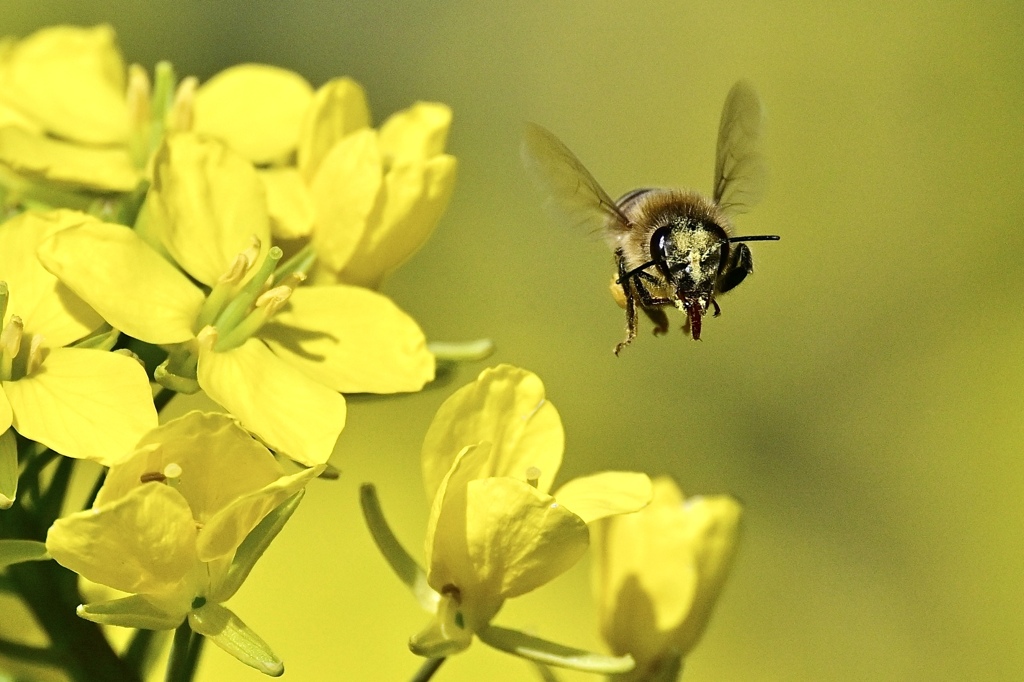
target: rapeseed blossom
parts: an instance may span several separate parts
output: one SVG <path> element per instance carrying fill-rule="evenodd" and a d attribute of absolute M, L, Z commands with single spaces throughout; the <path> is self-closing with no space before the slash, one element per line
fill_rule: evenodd
<path fill-rule="evenodd" d="M 594 590 L 598 608 L 601 634 L 613 652 L 619 655 L 630 654 L 636 661 L 636 668 L 622 677 L 623 681 L 674 682 L 680 674 L 684 660 L 702 635 L 733 561 L 737 544 L 741 507 L 729 496 L 683 497 L 675 483 L 669 478 L 661 477 L 654 480 L 654 495 L 650 505 L 637 513 L 604 519 L 595 526 L 597 559 L 594 563 Z"/>
<path fill-rule="evenodd" d="M 39 251 L 45 266 L 100 313 L 110 324 L 137 339 L 168 348 L 170 357 L 157 371 L 156 380 L 178 391 L 203 390 L 273 448 L 308 466 L 326 461 L 345 423 L 345 402 L 339 392 L 389 393 L 418 390 L 433 377 L 434 362 L 418 325 L 385 297 L 366 289 L 344 285 L 298 287 L 305 278 L 302 272 L 275 272 L 282 255 L 278 247 L 268 248 L 269 222 L 263 191 L 252 164 L 219 142 L 184 132 L 170 137 L 155 158 L 153 185 L 143 213 L 145 236 L 123 226 L 88 219 L 51 237 Z"/>
<path fill-rule="evenodd" d="M 571 567 L 586 552 L 590 536 L 589 525 L 603 518 L 635 511 L 647 505 L 651 494 L 650 481 L 644 473 L 606 472 L 576 479 L 549 493 L 562 460 L 564 435 L 558 413 L 545 397 L 543 384 L 535 374 L 506 364 L 483 371 L 477 380 L 456 392 L 440 407 L 425 438 L 421 457 L 427 496 L 433 500 L 425 540 L 426 563 L 425 582 L 430 591 L 418 586 L 420 601 L 436 614 L 426 628 L 409 641 L 414 653 L 433 658 L 450 655 L 469 647 L 474 635 L 499 648 L 515 650 L 510 632 L 490 624 L 506 600 L 539 588 Z M 543 659 L 558 665 L 574 665 L 571 660 Z"/>
<path fill-rule="evenodd" d="M 135 191 L 147 177 L 147 165 L 165 130 L 188 129 L 191 119 L 186 110 L 195 79 L 186 79 L 178 85 L 168 64 L 158 65 L 154 90 L 145 71 L 135 64 L 127 69 L 110 26 L 103 25 L 89 28 L 62 26 L 44 28 L 21 40 L 6 42 L 0 52 L 0 190 L 7 194 L 6 202 L 87 209 L 102 197 Z"/>
<path fill-rule="evenodd" d="M 197 89 L 195 100 L 195 131 L 217 137 L 261 167 L 260 176 L 266 186 L 274 235 L 284 240 L 309 240 L 319 260 L 314 274 L 318 282 L 341 282 L 376 288 L 386 276 L 419 249 L 432 232 L 447 205 L 454 186 L 456 159 L 444 151 L 452 110 L 440 103 L 420 102 L 389 117 L 377 131 L 370 127 L 370 114 L 363 88 L 350 78 L 334 78 L 315 91 L 297 74 L 267 65 L 247 64 L 228 68 Z"/>
<path fill-rule="evenodd" d="M 125 592 L 128 596 L 78 607 L 79 616 L 102 624 L 151 629 L 173 629 L 187 619 L 192 630 L 209 638 L 246 663 L 273 675 L 284 669 L 266 645 L 225 606 L 292 511 L 305 484 L 322 471 L 322 465 L 288 475 L 270 453 L 227 415 L 191 412 L 147 433 L 124 461 L 111 467 L 91 509 L 59 518 L 48 531 L 45 548 L 55 560 L 91 581 Z"/>
<path fill-rule="evenodd" d="M 135 442 L 158 421 L 145 371 L 135 358 L 90 347 L 85 338 L 100 330 L 104 319 L 39 264 L 35 251 L 49 236 L 77 222 L 79 216 L 70 210 L 42 214 L 27 212 L 0 224 L 0 355 L 0 435 L 11 429 L 66 456 L 93 460 L 109 465 L 131 449 Z"/>

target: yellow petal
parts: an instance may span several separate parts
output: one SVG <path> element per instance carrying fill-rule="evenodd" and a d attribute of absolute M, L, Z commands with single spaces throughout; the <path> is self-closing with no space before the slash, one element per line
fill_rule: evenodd
<path fill-rule="evenodd" d="M 8 429 L 12 426 L 13 420 L 13 412 L 4 390 L 0 390 L 0 432 L 6 433 Z"/>
<path fill-rule="evenodd" d="M 589 544 L 589 533 L 583 520 L 558 503 L 555 499 L 518 480 L 503 477 L 478 479 L 469 482 L 467 488 L 466 533 L 470 557 L 481 583 L 499 582 L 501 598 L 510 598 L 532 591 L 566 571 L 582 557 Z"/>
<path fill-rule="evenodd" d="M 128 151 L 120 148 L 94 148 L 77 145 L 47 137 L 15 126 L 0 127 L 0 162 L 31 179 L 40 179 L 101 192 L 128 192 L 135 188 L 142 177 L 133 166 Z"/>
<path fill-rule="evenodd" d="M 155 344 L 181 343 L 194 337 L 192 326 L 204 301 L 204 294 L 180 272 L 143 242 L 132 230 L 124 226 L 95 222 L 87 222 L 52 235 L 40 248 L 38 253 L 43 266 L 89 304 L 114 327 L 138 339 Z"/>
<path fill-rule="evenodd" d="M 189 577 L 199 562 L 195 553 L 196 528 L 186 501 L 178 492 L 163 484 L 152 482 L 137 488 L 124 497 L 106 506 L 72 514 L 57 520 L 48 531 L 46 543 L 48 551 L 58 563 L 92 581 L 129 593 L 153 593 L 179 595 L 186 611 L 194 593 L 194 584 L 189 584 Z"/>
<path fill-rule="evenodd" d="M 383 163 L 374 130 L 365 129 L 350 134 L 335 144 L 321 162 L 311 184 L 311 196 L 316 214 L 316 228 L 312 239 L 318 256 L 332 269 L 339 270 L 347 263 L 363 237 L 372 214 L 377 206 L 383 178 Z"/>
<path fill-rule="evenodd" d="M 411 107 L 394 114 L 386 120 L 380 129 L 380 143 L 382 152 L 391 159 L 425 159 L 443 152 L 452 118 L 451 108 L 446 105 L 432 102 L 418 102 Z"/>
<path fill-rule="evenodd" d="M 260 489 L 237 497 L 211 517 L 200 532 L 197 546 L 200 559 L 204 561 L 210 561 L 234 552 L 256 526 L 272 511 L 302 488 L 322 471 L 322 466 L 309 468 L 288 476 L 283 476 Z"/>
<path fill-rule="evenodd" d="M 110 26 L 103 25 L 90 28 L 63 26 L 45 28 L 15 43 L 0 64 L 0 90 L 8 104 L 19 109 L 39 122 L 55 135 L 85 143 L 100 145 L 122 143 L 129 134 L 128 112 L 125 103 L 125 67 Z"/>
<path fill-rule="evenodd" d="M 556 408 L 546 400 L 542 382 L 535 374 L 509 365 L 501 365 L 483 371 L 475 381 L 457 391 L 442 404 L 429 428 L 424 440 L 421 459 L 424 483 L 429 499 L 433 499 L 441 480 L 452 465 L 456 455 L 464 446 L 486 441 L 493 444 L 489 467 L 485 475 L 514 477 L 526 481 L 528 468 L 536 468 L 539 472 L 538 491 L 548 491 L 560 466 L 564 445 L 564 433 Z"/>
<path fill-rule="evenodd" d="M 16 109 L 0 101 L 0 127 L 12 126 L 16 126 L 35 133 L 42 133 L 43 131 L 40 125 Z"/>
<path fill-rule="evenodd" d="M 145 371 L 135 359 L 123 355 L 88 349 L 59 348 L 50 350 L 39 370 L 19 380 L 2 383 L 14 414 L 13 427 L 24 436 L 41 443 L 66 456 L 93 460 L 109 466 L 127 457 L 142 435 L 157 425 L 157 417 Z"/>
<path fill-rule="evenodd" d="M 0 277 L 9 284 L 8 314 L 16 314 L 24 320 L 26 334 L 42 334 L 50 347 L 64 346 L 87 335 L 102 325 L 102 317 L 42 267 L 35 255 L 38 247 L 49 234 L 68 226 L 85 222 L 94 222 L 92 218 L 78 212 L 61 210 L 47 213 L 25 212 L 0 225 Z"/>
<path fill-rule="evenodd" d="M 337 142 L 351 133 L 370 126 L 370 115 L 363 87 L 351 78 L 344 77 L 331 79 L 317 90 L 301 126 L 297 157 L 298 169 L 307 182 L 312 180 L 323 158 Z"/>
<path fill-rule="evenodd" d="M 615 652 L 632 654 L 639 662 L 658 660 L 668 652 L 684 655 L 692 649 L 706 625 L 735 553 L 740 512 L 739 504 L 725 496 L 692 498 L 684 503 L 678 490 L 668 478 L 655 480 L 654 499 L 648 507 L 637 513 L 608 518 L 598 524 L 599 561 L 595 565 L 595 587 L 603 636 Z"/>
<path fill-rule="evenodd" d="M 587 523 L 609 516 L 635 512 L 645 507 L 652 500 L 652 486 L 650 478 L 646 474 L 626 472 L 604 472 L 571 480 L 555 492 L 556 499 Z"/>
<path fill-rule="evenodd" d="M 465 447 L 458 453 L 450 469 L 443 478 L 432 501 L 425 537 L 425 553 L 428 572 L 428 582 L 437 593 L 448 584 L 453 584 L 472 574 L 466 563 L 467 552 L 465 529 L 466 487 L 468 482 L 479 477 L 486 467 L 491 445 L 485 443 Z"/>
<path fill-rule="evenodd" d="M 258 173 L 266 191 L 268 209 L 271 220 L 271 229 L 274 236 L 283 239 L 294 239 L 308 235 L 313 230 L 314 212 L 312 201 L 301 175 L 293 167 L 260 169 Z"/>
<path fill-rule="evenodd" d="M 675 643 L 678 651 L 690 651 L 702 635 L 733 562 L 738 538 L 741 507 L 737 501 L 727 496 L 711 496 L 690 499 L 686 502 L 690 529 L 688 539 L 695 556 L 698 575 L 698 586 L 696 597 L 685 620 L 677 630 Z"/>
<path fill-rule="evenodd" d="M 300 75 L 282 68 L 259 64 L 241 64 L 229 68 L 217 74 L 196 91 L 194 106 L 195 116 L 194 131 L 222 139 L 233 149 L 255 163 L 264 164 L 285 160 L 296 148 L 300 127 L 313 96 L 312 88 Z"/>
<path fill-rule="evenodd" d="M 500 576 L 492 575 L 481 576 L 481 569 L 473 563 L 469 548 L 467 530 L 468 522 L 467 494 L 468 484 L 480 476 L 486 466 L 490 448 L 488 444 L 465 447 L 457 456 L 451 468 L 444 477 L 433 501 L 425 539 L 428 585 L 441 595 L 437 621 L 443 629 L 438 634 L 442 640 L 462 641 L 466 636 L 487 624 L 503 605 L 504 599 L 500 593 Z M 460 626 L 446 633 L 445 629 L 450 622 Z M 430 638 L 430 628 L 420 636 Z M 455 609 L 448 614 L 444 609 Z"/>
<path fill-rule="evenodd" d="M 241 346 L 226 352 L 201 351 L 198 368 L 199 383 L 207 394 L 239 419 L 242 425 L 274 449 L 307 466 L 322 464 L 327 461 L 344 426 L 346 413 L 345 400 L 340 394 L 309 378 L 280 359 L 259 340 L 250 339 Z"/>
<path fill-rule="evenodd" d="M 158 153 L 155 161 L 153 186 L 148 202 L 153 229 L 163 236 L 164 245 L 178 263 L 198 281 L 211 286 L 226 272 L 237 255 L 248 247 L 253 236 L 261 241 L 261 259 L 269 248 L 270 228 L 264 187 L 251 163 L 221 143 L 188 133 L 171 136 Z"/>
<path fill-rule="evenodd" d="M 156 427 L 139 439 L 131 457 L 111 468 L 96 500 L 96 505 L 107 504 L 138 487 L 142 475 L 148 472 L 163 472 L 168 465 L 175 464 L 182 472 L 176 488 L 189 503 L 194 518 L 202 525 L 239 497 L 261 489 L 284 475 L 284 470 L 268 450 L 249 435 L 231 415 L 191 411 L 183 416 Z"/>
<path fill-rule="evenodd" d="M 385 275 L 405 262 L 426 242 L 446 209 L 453 191 L 457 164 L 454 156 L 440 155 L 426 160 L 409 160 L 397 162 L 385 176 L 383 193 L 384 201 L 381 218 L 372 225 L 340 275 L 344 281 L 365 286 L 377 287 Z"/>
<path fill-rule="evenodd" d="M 384 296 L 362 288 L 339 285 L 318 287 L 302 287 L 295 290 L 286 307 L 260 332 L 260 336 L 282 359 L 323 384 L 343 393 L 390 393 L 420 390 L 434 375 L 434 359 L 416 322 Z"/>

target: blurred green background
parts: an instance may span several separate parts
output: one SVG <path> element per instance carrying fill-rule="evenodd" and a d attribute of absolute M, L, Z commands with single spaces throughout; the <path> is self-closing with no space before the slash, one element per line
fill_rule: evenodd
<path fill-rule="evenodd" d="M 150 66 L 161 57 L 204 79 L 233 63 L 258 60 L 295 69 L 317 86 L 333 75 L 352 75 L 365 85 L 377 120 L 417 99 L 444 100 L 456 111 L 449 147 L 462 163 L 454 201 L 431 242 L 385 288 L 437 341 L 492 337 L 500 360 L 537 371 L 564 420 L 568 447 L 560 480 L 608 467 L 672 473 L 688 493 L 730 492 L 745 502 L 745 534 L 736 567 L 704 640 L 689 660 L 685 680 L 1016 680 L 1024 677 L 1024 228 L 1024 4 L 1017 2 L 777 2 L 678 2 L 500 3 L 377 0 L 373 3 L 194 0 L 172 2 L 4 0 L 0 33 L 20 35 L 52 23 L 112 23 L 128 60 Z M 419 666 L 405 643 L 427 620 L 377 555 L 358 516 L 357 485 L 372 480 L 401 539 L 418 554 L 428 511 L 419 478 L 418 447 L 434 410 L 451 391 L 473 377 L 483 364 L 462 369 L 450 385 L 390 401 L 355 401 L 333 461 L 343 472 L 340 481 L 315 483 L 295 518 L 230 605 L 285 658 L 288 680 L 404 680 Z M 723 315 L 707 323 L 699 344 L 677 331 L 654 339 L 647 324 L 621 358 L 610 352 L 623 333 L 623 316 L 607 292 L 613 259 L 599 241 L 551 222 L 519 162 L 518 141 L 525 119 L 557 131 L 613 196 L 638 186 L 676 184 L 709 191 L 719 111 L 728 88 L 741 76 L 753 80 L 765 102 L 771 182 L 765 203 L 737 221 L 743 233 L 781 233 L 778 244 L 752 244 L 757 273 L 722 300 Z M 576 646 L 598 647 L 586 561 L 550 586 L 508 604 L 496 621 Z M 529 666 L 478 644 L 443 667 L 436 680 L 536 680 Z M 261 680 L 218 649 L 207 649 L 201 680 Z"/>

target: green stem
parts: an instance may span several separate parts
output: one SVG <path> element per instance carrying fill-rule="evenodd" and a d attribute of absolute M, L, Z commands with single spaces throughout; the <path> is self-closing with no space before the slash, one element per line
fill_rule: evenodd
<path fill-rule="evenodd" d="M 166 672 L 166 682 L 188 682 L 191 678 L 189 666 L 189 652 L 194 634 L 186 618 L 175 631 Z"/>
<path fill-rule="evenodd" d="M 446 658 L 435 658 L 431 659 L 428 659 L 420 668 L 410 682 L 426 682 L 432 678 L 434 674 L 441 666 L 445 662 Z"/>
<path fill-rule="evenodd" d="M 24 491 L 25 496 L 35 500 L 39 499 L 40 495 L 39 478 L 42 470 L 50 463 L 59 456 L 55 451 L 46 449 L 38 453 L 34 452 L 36 443 L 17 435 L 18 445 L 18 457 L 19 463 L 25 463 L 24 468 L 19 478 L 19 490 Z"/>
<path fill-rule="evenodd" d="M 186 667 L 188 671 L 188 681 L 193 679 L 206 641 L 206 637 L 198 634 L 194 634 L 188 652 L 186 663 Z"/>
<path fill-rule="evenodd" d="M 122 659 L 128 667 L 134 671 L 140 678 L 143 677 L 148 659 L 151 646 L 154 640 L 156 632 L 152 630 L 139 629 L 135 632 L 130 641 L 128 646 L 122 654 Z"/>
<path fill-rule="evenodd" d="M 175 631 L 166 674 L 165 682 L 191 682 L 194 678 L 205 641 L 205 637 L 192 631 L 187 618 Z"/>
<path fill-rule="evenodd" d="M 72 474 L 74 470 L 75 460 L 67 457 L 62 457 L 58 463 L 54 474 L 46 491 L 41 496 L 36 514 L 40 523 L 44 524 L 47 528 L 58 518 L 65 499 Z"/>

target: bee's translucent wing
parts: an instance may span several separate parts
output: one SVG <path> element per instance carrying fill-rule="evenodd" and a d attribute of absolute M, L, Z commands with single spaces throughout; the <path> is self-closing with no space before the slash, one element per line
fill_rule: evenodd
<path fill-rule="evenodd" d="M 714 181 L 714 200 L 726 213 L 732 215 L 746 212 L 761 200 L 766 183 L 767 173 L 763 158 L 759 150 L 763 118 L 763 110 L 759 97 L 749 82 L 742 80 L 734 85 L 727 96 L 722 113 L 718 140 Z"/>
<path fill-rule="evenodd" d="M 550 194 L 549 203 L 577 225 L 599 232 L 614 246 L 616 236 L 629 229 L 629 221 L 618 209 L 615 203 L 571 151 L 549 131 L 538 125 L 529 123 L 526 128 L 521 149 L 523 161 L 542 188 Z"/>

